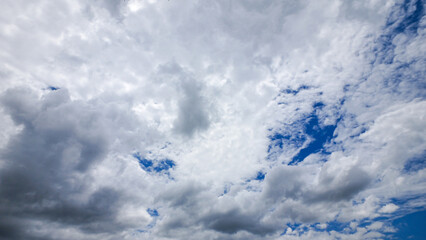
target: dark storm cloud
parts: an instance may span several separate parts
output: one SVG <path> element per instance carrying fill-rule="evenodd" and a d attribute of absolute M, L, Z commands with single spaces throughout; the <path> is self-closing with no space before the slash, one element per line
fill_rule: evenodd
<path fill-rule="evenodd" d="M 120 198 L 115 190 L 108 188 L 100 188 L 89 195 L 87 200 L 75 200 L 77 195 L 87 191 L 88 183 L 90 179 L 84 175 L 94 163 L 101 160 L 106 154 L 108 145 L 99 115 L 83 104 L 70 101 L 67 91 L 63 89 L 51 92 L 41 100 L 29 89 L 19 88 L 7 90 L 1 97 L 2 105 L 10 115 L 16 124 L 24 126 L 22 131 L 11 139 L 8 145 L 1 153 L 1 158 L 5 162 L 0 174 L 0 214 L 3 218 L 0 222 L 0 237 L 7 239 L 34 239 L 36 235 L 31 235 L 25 223 L 32 220 L 39 220 L 45 223 L 56 223 L 78 227 L 82 231 L 90 233 L 109 232 L 117 231 L 120 227 L 114 220 Z"/>

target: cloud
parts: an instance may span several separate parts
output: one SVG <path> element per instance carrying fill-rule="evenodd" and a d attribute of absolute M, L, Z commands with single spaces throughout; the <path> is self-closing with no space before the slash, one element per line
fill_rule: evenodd
<path fill-rule="evenodd" d="M 170 62 L 159 67 L 159 74 L 163 77 L 165 82 L 176 86 L 178 90 L 177 92 L 180 96 L 178 100 L 178 110 L 177 117 L 174 121 L 173 128 L 178 133 L 188 136 L 192 136 L 195 132 L 207 129 L 210 123 L 208 112 L 208 106 L 205 99 L 201 95 L 202 85 L 193 78 L 190 73 L 186 73 L 184 69 L 174 62 Z"/>
<path fill-rule="evenodd" d="M 253 216 L 247 215 L 242 214 L 240 210 L 235 209 L 228 212 L 222 213 L 217 213 L 209 216 L 205 219 L 203 219 L 208 228 L 224 233 L 230 234 L 234 234 L 240 231 L 247 231 L 254 234 L 262 236 L 272 233 L 276 231 L 273 226 L 269 226 L 265 224 L 262 224 L 260 220 Z"/>
<path fill-rule="evenodd" d="M 309 1 L 203 1 L 197 2 L 167 1 L 98 1 L 89 3 L 78 1 L 48 2 L 6 1 L 1 9 L 0 32 L 0 120 L 3 130 L 0 134 L 0 239 L 346 239 L 391 238 L 395 229 L 391 220 L 425 207 L 425 85 L 425 23 L 423 1 L 349 1 L 331 0 Z"/>
<path fill-rule="evenodd" d="M 117 126 L 130 123 L 132 116 L 111 106 L 93 103 L 74 101 L 70 100 L 67 90 L 59 90 L 50 92 L 39 98 L 36 93 L 27 88 L 17 88 L 6 91 L 1 98 L 2 103 L 16 124 L 23 124 L 23 130 L 11 139 L 1 155 L 5 162 L 1 172 L 1 189 L 2 213 L 6 220 L 4 224 L 9 225 L 7 219 L 17 224 L 10 228 L 5 226 L 7 236 L 16 236 L 20 239 L 31 237 L 31 229 L 24 226 L 32 220 L 51 222 L 74 226 L 87 233 L 113 233 L 119 231 L 129 223 L 119 222 L 115 219 L 121 203 L 122 193 L 117 189 L 106 186 L 96 186 L 91 183 L 93 176 L 91 172 L 96 164 L 102 164 L 103 159 L 113 147 L 113 143 L 109 137 Z M 102 113 L 93 109 L 105 108 Z M 123 142 L 127 143 L 125 137 L 121 135 Z"/>

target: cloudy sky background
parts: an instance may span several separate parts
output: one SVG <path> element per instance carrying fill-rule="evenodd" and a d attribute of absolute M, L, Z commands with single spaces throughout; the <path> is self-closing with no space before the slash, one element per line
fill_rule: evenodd
<path fill-rule="evenodd" d="M 395 224 L 396 219 L 417 212 L 423 212 L 426 206 L 426 32 L 425 3 L 421 0 L 366 0 L 360 1 L 326 0 L 304 1 L 210 1 L 152 0 L 38 1 L 3 1 L 0 13 L 0 126 L 0 239 L 376 239 L 397 237 L 401 230 Z"/>

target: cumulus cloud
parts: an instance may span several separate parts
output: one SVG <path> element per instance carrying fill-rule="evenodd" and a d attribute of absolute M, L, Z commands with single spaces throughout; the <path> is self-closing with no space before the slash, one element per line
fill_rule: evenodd
<path fill-rule="evenodd" d="M 30 221 L 42 221 L 74 226 L 87 233 L 115 233 L 130 223 L 115 220 L 121 204 L 123 192 L 118 188 L 93 184 L 95 165 L 104 163 L 104 158 L 118 145 L 136 144 L 121 131 L 130 126 L 133 131 L 138 129 L 137 121 L 133 115 L 125 109 L 109 104 L 91 102 L 71 101 L 67 90 L 55 90 L 40 97 L 28 88 L 14 88 L 8 90 L 2 95 L 1 100 L 4 107 L 16 124 L 23 126 L 22 130 L 10 139 L 2 152 L 3 166 L 1 172 L 1 191 L 2 211 L 4 218 L 3 224 L 10 225 L 9 220 L 17 223 L 11 228 L 3 226 L 5 236 L 12 238 L 22 239 L 36 237 L 32 231 L 34 227 L 26 228 Z M 119 138 L 121 143 L 114 142 L 112 136 Z"/>
<path fill-rule="evenodd" d="M 351 1 L 331 0 L 309 1 L 138 1 L 61 1 L 49 2 L 40 0 L 29 3 L 24 1 L 6 1 L 1 10 L 0 29 L 0 123 L 3 127 L 0 138 L 0 239 L 337 239 L 373 239 L 390 237 L 398 231 L 392 224 L 393 219 L 424 209 L 426 135 L 425 62 L 426 53 L 424 4 L 421 0 L 401 1 Z"/>

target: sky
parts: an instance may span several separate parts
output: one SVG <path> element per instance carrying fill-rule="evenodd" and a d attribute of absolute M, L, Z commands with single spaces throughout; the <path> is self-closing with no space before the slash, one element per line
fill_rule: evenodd
<path fill-rule="evenodd" d="M 0 219 L 0 240 L 178 239 L 241 240 L 272 239 L 425 239 L 426 215 L 426 3 L 422 0 L 263 0 L 187 0 L 75 0 L 43 1 L 5 0 L 0 10 Z"/>

